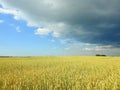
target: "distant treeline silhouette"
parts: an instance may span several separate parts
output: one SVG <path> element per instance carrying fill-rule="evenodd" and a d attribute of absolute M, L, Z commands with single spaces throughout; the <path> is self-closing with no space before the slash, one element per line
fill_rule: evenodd
<path fill-rule="evenodd" d="M 101 54 L 96 54 L 96 56 L 105 56 L 107 55 Z"/>
<path fill-rule="evenodd" d="M 30 58 L 32 56 L 0 56 L 0 58 Z"/>
<path fill-rule="evenodd" d="M 0 58 L 9 58 L 13 56 L 11 56 L 0 56 Z"/>

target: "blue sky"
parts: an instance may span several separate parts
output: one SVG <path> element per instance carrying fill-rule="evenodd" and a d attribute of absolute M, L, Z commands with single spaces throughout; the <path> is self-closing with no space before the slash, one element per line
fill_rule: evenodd
<path fill-rule="evenodd" d="M 25 21 L 21 20 L 15 20 L 13 17 L 13 15 L 5 14 L 0 14 L 0 20 L 2 20 L 2 23 L 0 23 L 0 43 L 1 41 L 0 48 L 0 52 L 1 50 L 0 54 L 3 55 L 13 55 L 17 56 L 21 55 L 24 56 L 29 55 L 27 56 L 32 55 L 60 55 L 58 54 L 62 52 L 61 51 L 60 49 L 64 48 L 63 47 L 63 45 L 59 44 L 58 40 L 57 39 L 50 36 L 43 36 L 35 35 L 34 33 L 36 29 L 36 27 L 29 27 L 27 26 Z M 58 48 L 57 50 L 61 52 L 55 53 L 57 52 L 53 50 L 55 49 Z M 55 43 L 54 41 L 55 39 Z"/>
<path fill-rule="evenodd" d="M 118 3 L 119 2 L 118 0 L 112 1 L 110 1 L 108 6 L 106 6 L 108 2 L 104 2 L 104 0 L 95 2 L 95 0 L 89 2 L 86 0 L 82 1 L 84 0 L 77 1 L 79 0 L 71 1 L 73 0 L 68 1 L 60 0 L 55 1 L 55 0 L 50 1 L 48 0 L 40 0 L 42 1 L 35 0 L 27 1 L 29 0 L 24 1 L 20 0 L 19 1 L 11 0 L 1 0 L 0 3 L 0 55 L 19 56 L 47 56 L 76 55 L 94 55 L 98 53 L 100 54 L 115 55 L 120 55 L 120 24 L 119 26 L 120 21 L 119 14 L 120 14 L 118 11 L 120 7 Z M 81 2 L 81 5 L 77 4 Z M 91 7 L 91 5 L 93 6 L 95 7 Z M 104 6 L 104 8 L 100 7 Z M 32 4 L 34 3 L 35 5 Z M 74 5 L 76 6 L 71 6 Z"/>

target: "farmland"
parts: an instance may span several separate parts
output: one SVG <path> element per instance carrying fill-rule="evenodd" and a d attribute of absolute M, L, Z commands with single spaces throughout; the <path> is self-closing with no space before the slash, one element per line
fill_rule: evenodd
<path fill-rule="evenodd" d="M 16 57 L 4 58 L 0 58 L 0 90 L 120 90 L 120 57 L 104 57 L 84 56 L 65 56 L 63 57 Z"/>

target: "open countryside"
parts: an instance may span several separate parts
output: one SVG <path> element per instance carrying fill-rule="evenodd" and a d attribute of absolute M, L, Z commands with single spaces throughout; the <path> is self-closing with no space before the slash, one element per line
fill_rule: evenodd
<path fill-rule="evenodd" d="M 0 90 L 120 90 L 120 0 L 0 0 Z"/>

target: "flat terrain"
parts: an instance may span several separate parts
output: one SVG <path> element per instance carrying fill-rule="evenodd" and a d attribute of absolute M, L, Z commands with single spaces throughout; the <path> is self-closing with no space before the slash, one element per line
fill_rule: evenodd
<path fill-rule="evenodd" d="M 120 57 L 86 57 L 82 56 L 78 57 L 71 56 L 71 57 L 24 57 L 4 58 L 0 58 L 0 90 L 120 90 Z"/>

